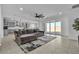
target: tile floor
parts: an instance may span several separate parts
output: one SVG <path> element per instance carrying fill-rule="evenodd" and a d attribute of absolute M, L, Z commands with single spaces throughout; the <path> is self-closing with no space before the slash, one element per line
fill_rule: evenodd
<path fill-rule="evenodd" d="M 10 34 L 12 35 L 9 35 L 3 38 L 2 41 L 2 46 L 0 46 L 0 54 L 23 54 L 24 53 L 13 40 L 14 40 L 14 35 Z"/>
<path fill-rule="evenodd" d="M 78 54 L 79 52 L 79 48 L 78 41 L 76 40 L 71 40 L 67 38 L 59 36 L 57 36 L 57 38 L 46 44 L 28 53 L 29 54 L 72 54 L 70 53 L 74 54 Z M 3 39 L 2 40 L 2 46 L 0 46 L 0 54 L 24 54 L 24 53 L 13 40 L 14 40 L 14 34 L 13 36 L 12 34 L 7 36 Z"/>
<path fill-rule="evenodd" d="M 58 37 L 54 40 L 53 40 L 50 42 L 46 44 L 41 47 L 40 47 L 33 51 L 28 54 L 78 54 L 79 52 L 79 48 L 78 41 L 77 40 L 73 40 L 67 39 L 64 37 L 56 36 Z"/>

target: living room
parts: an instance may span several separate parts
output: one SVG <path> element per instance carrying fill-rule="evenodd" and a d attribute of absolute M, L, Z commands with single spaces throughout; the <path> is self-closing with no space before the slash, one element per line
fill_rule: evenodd
<path fill-rule="evenodd" d="M 73 29 L 72 25 L 74 22 L 75 18 L 78 18 L 78 10 L 79 10 L 77 7 L 76 9 L 72 8 L 73 4 L 46 4 L 42 5 L 44 4 L 4 4 L 0 5 L 0 13 L 1 11 L 0 15 L 1 19 L 0 20 L 0 28 L 1 26 L 0 31 L 1 31 L 0 36 L 1 36 L 0 38 L 4 38 L 0 40 L 1 42 L 2 50 L 0 52 L 3 53 L 29 53 L 30 50 L 31 51 L 35 50 L 35 52 L 30 52 L 31 53 L 39 53 L 41 50 L 41 53 L 45 53 L 47 52 L 48 53 L 52 53 L 51 51 L 50 49 L 46 51 L 45 52 L 44 51 L 42 47 L 44 46 L 45 47 L 44 49 L 46 49 L 46 46 L 44 45 L 50 46 L 50 42 L 52 45 L 56 44 L 57 42 L 57 48 L 59 43 L 60 46 L 62 44 L 63 43 L 64 45 L 67 44 L 70 44 L 71 45 L 70 48 L 73 44 L 70 42 L 76 41 L 76 43 L 74 43 L 74 46 L 78 47 L 78 32 Z M 69 52 L 68 52 L 68 48 L 66 52 L 65 50 L 64 53 L 77 53 L 79 52 L 72 52 L 70 49 Z M 13 41 L 13 39 L 15 43 L 13 43 L 14 45 L 14 47 L 9 46 Z M 65 43 L 65 44 L 63 42 L 64 39 L 67 40 L 68 40 L 69 43 Z M 64 52 L 59 52 L 60 50 L 57 50 L 58 52 L 52 52 L 54 53 L 62 53 Z M 26 46 L 31 46 L 30 48 L 28 47 L 26 49 Z M 62 43 L 61 42 L 60 43 L 61 39 L 63 39 L 62 41 L 63 41 Z M 11 47 L 11 51 L 7 49 L 10 49 Z M 63 49 L 65 48 L 60 49 L 62 50 Z M 6 51 L 5 49 L 6 46 Z M 15 48 L 14 50 L 12 49 Z M 67 47 L 69 47 L 68 45 Z M 53 41 L 53 44 L 52 43 Z"/>

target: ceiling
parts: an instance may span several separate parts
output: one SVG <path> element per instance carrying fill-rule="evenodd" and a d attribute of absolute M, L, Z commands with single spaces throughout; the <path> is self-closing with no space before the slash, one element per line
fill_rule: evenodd
<path fill-rule="evenodd" d="M 63 14 L 69 13 L 72 9 L 72 4 L 5 4 L 1 6 L 4 6 L 1 8 L 3 8 L 2 12 L 3 10 L 3 17 L 8 16 L 15 16 L 19 17 L 20 16 L 24 18 L 29 18 L 27 19 L 31 18 L 29 19 L 35 19 L 34 15 L 35 17 L 35 13 L 39 13 L 44 15 L 46 18 L 56 16 L 54 15 L 59 15 L 60 17 L 61 14 L 65 15 Z M 24 8 L 23 9 L 21 12 L 20 8 Z"/>

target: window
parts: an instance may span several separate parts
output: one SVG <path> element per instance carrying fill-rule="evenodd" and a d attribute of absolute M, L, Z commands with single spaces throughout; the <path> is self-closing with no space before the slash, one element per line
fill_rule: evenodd
<path fill-rule="evenodd" d="M 46 32 L 61 32 L 61 22 L 48 22 L 50 23 L 46 23 Z"/>
<path fill-rule="evenodd" d="M 51 22 L 53 23 L 50 23 L 50 32 L 54 32 L 55 30 L 55 22 Z"/>
<path fill-rule="evenodd" d="M 61 22 L 56 22 L 56 32 L 61 32 Z"/>

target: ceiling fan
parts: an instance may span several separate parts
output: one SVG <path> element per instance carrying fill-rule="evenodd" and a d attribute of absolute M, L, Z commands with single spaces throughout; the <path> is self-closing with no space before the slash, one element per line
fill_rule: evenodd
<path fill-rule="evenodd" d="M 46 17 L 42 14 L 35 13 L 35 18 L 43 18 Z"/>

